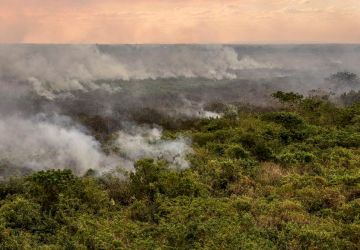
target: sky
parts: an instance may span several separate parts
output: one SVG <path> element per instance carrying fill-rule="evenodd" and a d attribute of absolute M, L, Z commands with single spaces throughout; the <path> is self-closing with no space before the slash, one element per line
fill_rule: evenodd
<path fill-rule="evenodd" d="M 177 43 L 360 43 L 360 0 L 10 0 L 0 0 L 0 43 L 100 43 L 123 44 L 164 43 L 168 44 Z"/>

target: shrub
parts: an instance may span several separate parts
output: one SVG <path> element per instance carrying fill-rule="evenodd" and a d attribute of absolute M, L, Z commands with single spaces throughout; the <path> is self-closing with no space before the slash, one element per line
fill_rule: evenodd
<path fill-rule="evenodd" d="M 302 100 L 303 96 L 299 94 L 292 92 L 288 92 L 278 91 L 274 93 L 271 96 L 279 101 L 284 104 L 285 103 L 296 103 Z"/>
<path fill-rule="evenodd" d="M 275 113 L 270 113 L 266 114 L 263 116 L 265 120 L 271 121 L 282 125 L 286 128 L 289 129 L 296 129 L 303 125 L 305 125 L 305 122 L 304 121 L 298 114 L 290 112 L 273 112 Z"/>
<path fill-rule="evenodd" d="M 308 152 L 300 151 L 291 152 L 291 151 L 284 150 L 284 151 L 280 153 L 277 157 L 278 161 L 283 164 L 286 165 L 306 164 L 310 163 L 316 158 L 314 154 Z"/>
<path fill-rule="evenodd" d="M 152 202 L 155 198 L 156 193 L 162 192 L 159 181 L 161 177 L 167 170 L 167 168 L 163 162 L 156 162 L 151 159 L 143 159 L 136 162 L 135 167 L 135 172 L 130 174 L 130 183 L 132 192 L 136 198 L 149 198 Z"/>
<path fill-rule="evenodd" d="M 7 227 L 17 229 L 34 230 L 38 227 L 41 222 L 41 216 L 40 205 L 24 198 L 20 196 L 16 196 L 13 200 L 8 200 L 1 206 L 0 211 L 0 222 Z"/>
<path fill-rule="evenodd" d="M 40 171 L 31 175 L 27 179 L 29 180 L 30 194 L 42 205 L 43 209 L 48 210 L 53 208 L 57 201 L 60 193 L 76 193 L 77 191 L 75 185 L 79 183 L 78 178 L 74 176 L 70 170 L 49 170 L 47 171 Z"/>
<path fill-rule="evenodd" d="M 224 145 L 217 143 L 216 143 L 211 142 L 206 144 L 206 148 L 212 153 L 218 156 L 220 156 L 224 155 L 225 151 L 225 149 Z"/>
<path fill-rule="evenodd" d="M 238 159 L 243 158 L 248 158 L 250 154 L 247 150 L 244 149 L 242 145 L 236 144 L 231 144 L 233 145 L 229 145 L 225 151 L 226 156 L 232 158 Z"/>
<path fill-rule="evenodd" d="M 261 143 L 257 143 L 251 150 L 253 154 L 257 157 L 257 159 L 261 161 L 265 161 L 273 159 L 274 154 L 271 148 L 265 144 Z"/>

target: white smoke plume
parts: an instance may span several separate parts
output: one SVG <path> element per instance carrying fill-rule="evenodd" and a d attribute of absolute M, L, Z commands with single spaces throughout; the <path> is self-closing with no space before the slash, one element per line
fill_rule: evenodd
<path fill-rule="evenodd" d="M 143 158 L 161 159 L 166 161 L 174 168 L 188 168 L 189 166 L 186 156 L 192 152 L 189 140 L 181 137 L 174 140 L 168 140 L 162 139 L 162 130 L 159 128 L 151 128 L 142 126 L 142 127 L 137 126 L 125 131 L 119 131 L 117 134 L 117 138 L 115 144 L 118 148 L 121 157 L 131 162 L 135 162 L 140 159 Z"/>
<path fill-rule="evenodd" d="M 107 172 L 117 168 L 121 168 L 132 171 L 135 162 L 142 158 L 165 159 L 172 167 L 181 168 L 187 168 L 189 164 L 186 159 L 186 155 L 192 151 L 188 141 L 183 138 L 179 138 L 175 140 L 161 140 L 161 130 L 157 128 L 149 129 L 142 127 L 133 127 L 129 132 L 119 131 L 115 146 L 120 147 L 120 155 L 115 154 L 107 155 L 101 150 L 100 143 L 91 136 L 85 133 L 82 127 L 73 123 L 70 118 L 61 116 L 48 117 L 44 115 L 39 115 L 35 117 L 27 118 L 16 116 L 3 117 L 0 120 L 0 162 L 9 163 L 15 166 L 27 168 L 35 171 L 49 169 L 59 169 L 70 168 L 77 174 L 81 175 L 90 169 L 96 170 L 98 173 Z"/>
<path fill-rule="evenodd" d="M 52 99 L 72 91 L 83 91 L 102 90 L 112 93 L 120 91 L 118 80 L 123 81 L 172 78 L 202 78 L 212 80 L 237 79 L 248 79 L 295 76 L 310 87 L 315 89 L 314 84 L 321 85 L 321 80 L 333 73 L 343 70 L 359 73 L 359 49 L 355 46 L 306 46 L 252 46 L 208 45 L 173 46 L 163 45 L 135 45 L 129 46 L 91 45 L 0 45 L 0 85 L 9 82 L 23 82 L 31 86 L 39 95 Z"/>
<path fill-rule="evenodd" d="M 4 85 L 4 79 L 10 79 L 17 81 L 28 82 L 38 94 L 52 100 L 63 92 L 101 90 L 112 92 L 120 91 L 121 87 L 105 82 L 109 80 L 135 80 L 184 77 L 188 78 L 199 77 L 219 80 L 224 79 L 233 79 L 237 77 L 235 70 L 263 68 L 274 68 L 272 63 L 260 63 L 247 56 L 240 58 L 233 48 L 224 46 L 174 47 L 158 46 L 152 48 L 147 46 L 141 47 L 123 47 L 107 52 L 102 51 L 95 45 L 59 45 L 55 46 L 13 45 L 0 45 L 0 78 Z"/>
<path fill-rule="evenodd" d="M 204 105 L 204 104 L 200 102 L 196 102 L 186 99 L 188 98 L 182 97 L 181 100 L 182 100 L 182 104 L 180 106 L 176 106 L 176 109 L 171 109 L 164 110 L 164 113 L 174 117 L 180 116 L 181 118 L 182 116 L 190 118 L 219 118 L 224 114 L 214 112 L 212 111 L 205 110 Z"/>
<path fill-rule="evenodd" d="M 12 165 L 24 167 L 34 170 L 41 170 L 53 168 L 71 168 L 76 174 L 82 174 L 89 169 L 98 169 L 114 167 L 114 163 L 106 156 L 101 152 L 99 143 L 92 137 L 84 133 L 77 126 L 67 126 L 64 122 L 64 118 L 57 118 L 52 121 L 43 119 L 38 117 L 27 119 L 17 116 L 12 116 L 0 118 L 0 160 L 11 163 Z"/>
<path fill-rule="evenodd" d="M 271 63 L 264 63 L 258 62 L 247 56 L 239 57 L 234 48 L 228 46 L 218 45 L 186 46 L 154 46 L 141 46 L 125 48 L 112 51 L 117 57 L 127 68 L 131 79 L 146 79 L 169 78 L 176 78 L 180 77 L 191 78 L 197 77 L 220 80 L 225 79 L 235 79 L 237 76 L 235 70 L 273 68 L 278 65 Z"/>
<path fill-rule="evenodd" d="M 86 91 L 99 89 L 103 89 L 107 91 L 118 91 L 119 89 L 108 84 L 102 83 L 95 83 L 96 80 L 107 79 L 128 79 L 127 73 L 122 64 L 117 61 L 110 56 L 99 51 L 96 46 L 92 45 L 45 46 L 39 47 L 28 45 L 2 45 L 0 48 L 0 77 L 3 79 L 12 79 L 16 81 L 28 81 L 39 95 L 52 99 L 56 96 L 56 93 L 75 91 Z"/>

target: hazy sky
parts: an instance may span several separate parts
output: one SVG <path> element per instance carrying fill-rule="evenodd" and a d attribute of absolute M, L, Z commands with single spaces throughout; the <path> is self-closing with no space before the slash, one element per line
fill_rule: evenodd
<path fill-rule="evenodd" d="M 360 43 L 360 0 L 10 0 L 9 0 L 0 0 L 0 43 L 20 42 L 29 43 L 279 43 L 310 43 L 314 42 L 323 43 Z"/>

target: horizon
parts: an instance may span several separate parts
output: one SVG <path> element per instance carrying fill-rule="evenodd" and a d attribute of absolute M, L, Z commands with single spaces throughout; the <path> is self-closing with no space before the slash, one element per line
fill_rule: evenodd
<path fill-rule="evenodd" d="M 211 45 L 218 46 L 292 46 L 313 45 L 315 46 L 332 45 L 336 46 L 341 45 L 356 45 L 354 46 L 360 45 L 360 42 L 337 43 L 335 42 L 322 42 L 290 43 L 265 43 L 267 42 L 261 43 L 29 43 L 15 42 L 13 43 L 0 43 L 0 45 L 55 45 L 53 46 L 62 45 L 95 45 L 128 46 L 159 46 L 157 45 L 166 46 L 190 46 L 194 45 L 203 46 L 213 46 Z"/>

